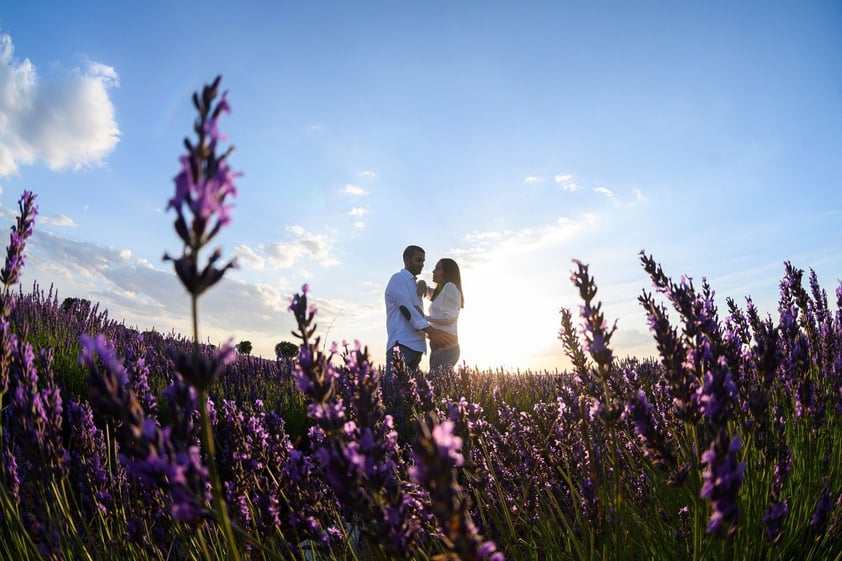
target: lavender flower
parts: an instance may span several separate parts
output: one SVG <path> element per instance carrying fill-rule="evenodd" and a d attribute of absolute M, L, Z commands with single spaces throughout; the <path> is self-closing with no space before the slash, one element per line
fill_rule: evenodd
<path fill-rule="evenodd" d="M 396 474 L 402 462 L 397 445 L 397 434 L 391 416 L 386 415 L 380 400 L 379 372 L 371 368 L 367 353 L 357 344 L 342 355 L 345 366 L 334 368 L 330 362 L 337 347 L 332 346 L 331 355 L 325 355 L 319 348 L 320 339 L 315 334 L 315 309 L 307 305 L 308 286 L 304 285 L 302 292 L 292 298 L 290 308 L 298 322 L 298 331 L 294 333 L 302 342 L 295 374 L 297 387 L 311 399 L 307 414 L 318 424 L 314 434 L 318 447 L 315 454 L 324 477 L 340 501 L 342 511 L 347 519 L 357 521 L 364 536 L 376 541 L 391 555 L 410 558 L 418 543 L 421 527 L 418 505 Z M 338 388 L 345 388 L 348 393 L 348 407 L 344 405 Z"/>
<path fill-rule="evenodd" d="M 2 285 L 0 292 L 0 398 L 8 391 L 9 377 L 9 368 L 12 359 L 11 339 L 12 335 L 8 318 L 15 306 L 15 297 L 10 291 L 11 287 L 19 281 L 21 270 L 24 264 L 24 251 L 26 242 L 33 232 L 35 217 L 39 211 L 34 202 L 37 195 L 25 190 L 19 200 L 20 213 L 15 224 L 11 227 L 10 242 L 8 246 L 4 267 L 0 271 L 0 281 Z"/>
<path fill-rule="evenodd" d="M 711 447 L 702 454 L 702 462 L 707 466 L 702 475 L 704 482 L 701 489 L 700 498 L 710 501 L 712 508 L 712 513 L 706 529 L 708 533 L 719 532 L 730 535 L 736 531 L 740 512 L 736 502 L 738 492 L 744 480 L 745 462 L 738 462 L 737 454 L 741 448 L 741 443 L 738 435 L 730 439 L 723 429 L 713 441 Z"/>
<path fill-rule="evenodd" d="M 176 369 L 189 384 L 201 392 L 207 390 L 218 377 L 225 367 L 236 360 L 236 353 L 231 339 L 221 345 L 219 349 L 214 351 L 211 356 L 193 353 L 192 355 L 171 347 L 170 353 Z"/>
<path fill-rule="evenodd" d="M 114 349 L 101 334 L 94 337 L 83 335 L 79 338 L 83 348 L 79 362 L 88 369 L 92 406 L 100 412 L 117 421 L 117 435 L 120 461 L 130 473 L 140 478 L 145 485 L 168 491 L 171 502 L 173 517 L 183 521 L 190 521 L 211 516 L 206 506 L 211 498 L 207 481 L 208 472 L 201 459 L 199 447 L 183 439 L 173 439 L 171 427 L 161 427 L 152 419 L 146 417 L 129 383 L 124 367 L 116 357 Z"/>
<path fill-rule="evenodd" d="M 770 543 L 778 543 L 781 539 L 783 535 L 783 523 L 789 511 L 786 499 L 782 499 L 773 503 L 764 510 L 762 521 L 766 527 L 765 536 Z"/>
<path fill-rule="evenodd" d="M 613 354 L 609 346 L 611 338 L 617 328 L 616 320 L 612 328 L 607 329 L 607 323 L 601 310 L 601 301 L 594 304 L 593 300 L 597 292 L 597 288 L 593 278 L 588 274 L 588 266 L 577 260 L 573 260 L 578 268 L 571 276 L 571 280 L 579 290 L 580 296 L 584 303 L 580 310 L 580 314 L 583 320 L 583 333 L 585 340 L 585 349 L 600 368 L 600 372 L 604 372 L 613 359 Z"/>
<path fill-rule="evenodd" d="M 565 353 L 571 361 L 574 371 L 583 381 L 588 373 L 587 358 L 580 345 L 576 331 L 573 326 L 572 315 L 568 309 L 563 308 L 560 310 L 561 316 L 561 327 L 559 331 L 558 337 L 563 343 Z"/>
<path fill-rule="evenodd" d="M 828 479 L 825 479 L 814 510 L 810 520 L 810 524 L 813 528 L 816 535 L 818 536 L 823 534 L 827 526 L 830 514 L 834 506 L 834 500 L 833 495 L 830 489 L 830 483 Z"/>
<path fill-rule="evenodd" d="M 661 427 L 657 426 L 654 418 L 652 405 L 648 401 L 643 391 L 638 391 L 637 397 L 627 405 L 627 414 L 634 426 L 634 430 L 643 445 L 644 454 L 652 460 L 654 465 L 665 469 L 675 468 L 677 462 L 672 444 L 668 442 Z"/>
<path fill-rule="evenodd" d="M 20 494 L 21 482 L 20 471 L 18 466 L 17 457 L 11 448 L 4 448 L 2 452 L 3 468 L 0 473 L 4 476 L 2 480 L 4 491 L 8 493 L 10 499 L 16 503 L 20 502 Z M 5 514 L 0 513 L 0 520 L 4 520 Z"/>
<path fill-rule="evenodd" d="M 107 457 L 107 444 L 104 432 L 94 423 L 93 411 L 87 402 L 80 402 L 74 399 L 68 403 L 67 416 L 70 434 L 70 460 L 75 472 L 79 478 L 79 490 L 85 510 L 90 517 L 95 512 L 106 515 L 114 508 L 114 500 L 111 490 L 117 487 L 119 474 L 112 473 L 105 461 Z"/>
<path fill-rule="evenodd" d="M 501 561 L 505 558 L 497 549 L 493 541 L 485 541 L 476 528 L 469 513 L 469 502 L 457 480 L 456 469 L 464 464 L 464 458 L 461 453 L 462 439 L 454 433 L 454 422 L 449 420 L 439 423 L 429 416 L 426 421 L 419 423 L 421 433 L 414 447 L 416 464 L 410 471 L 411 478 L 429 492 L 433 512 L 438 520 L 445 539 L 445 546 L 461 560 L 486 560 Z"/>
<path fill-rule="evenodd" d="M 215 263 L 222 257 L 219 249 L 214 251 L 203 270 L 199 272 L 199 253 L 230 221 L 231 204 L 226 199 L 237 196 L 234 180 L 241 174 L 232 172 L 228 167 L 227 158 L 233 150 L 233 146 L 220 155 L 216 154 L 218 142 L 225 138 L 219 133 L 218 120 L 223 113 L 231 113 L 226 92 L 222 94 L 222 99 L 214 106 L 221 77 L 217 77 L 212 84 L 204 87 L 201 96 L 194 94 L 193 101 L 199 114 L 193 129 L 198 136 L 197 144 L 193 145 L 188 138 L 184 141 L 188 154 L 180 158 L 182 170 L 175 178 L 175 193 L 168 206 L 176 211 L 175 229 L 185 245 L 180 258 L 173 258 L 165 254 L 165 259 L 174 261 L 176 273 L 191 295 L 198 296 L 221 279 L 226 270 L 235 266 L 233 261 L 220 268 Z M 189 226 L 185 211 L 189 211 L 192 216 Z"/>
<path fill-rule="evenodd" d="M 698 391 L 698 397 L 699 409 L 711 426 L 716 427 L 723 426 L 731 416 L 733 406 L 737 396 L 737 388 L 730 371 L 724 369 L 720 361 L 720 367 L 708 371 L 703 374 L 703 384 Z"/>
<path fill-rule="evenodd" d="M 345 421 L 345 408 L 341 399 L 333 399 L 336 394 L 336 380 L 338 376 L 332 363 L 333 352 L 328 356 L 320 349 L 320 337 L 313 339 L 316 328 L 315 320 L 316 308 L 308 305 L 309 286 L 304 284 L 301 294 L 295 294 L 291 300 L 289 308 L 295 316 L 299 331 L 292 334 L 302 341 L 294 373 L 297 388 L 312 401 L 307 408 L 309 416 L 317 420 L 326 432 L 332 433 L 340 430 Z"/>
<path fill-rule="evenodd" d="M 19 201 L 20 213 L 15 224 L 11 228 L 10 242 L 8 246 L 4 267 L 0 271 L 0 281 L 3 285 L 2 296 L 3 300 L 0 309 L 0 316 L 5 317 L 10 313 L 12 302 L 7 303 L 8 291 L 11 286 L 18 283 L 24 263 L 24 251 L 27 240 L 33 234 L 35 217 L 38 212 L 38 208 L 35 204 L 36 195 L 28 191 L 24 191 Z"/>
<path fill-rule="evenodd" d="M 693 397 L 699 382 L 691 374 L 685 366 L 686 350 L 683 343 L 679 338 L 675 327 L 671 326 L 664 306 L 656 304 L 652 296 L 644 291 L 638 299 L 642 306 L 646 309 L 649 326 L 654 335 L 664 370 L 664 374 L 671 393 L 676 416 L 680 419 L 686 421 L 694 421 L 698 416 L 698 408 Z"/>

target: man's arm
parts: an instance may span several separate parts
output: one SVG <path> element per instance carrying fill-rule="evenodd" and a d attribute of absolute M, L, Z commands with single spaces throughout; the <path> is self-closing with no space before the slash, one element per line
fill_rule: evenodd
<path fill-rule="evenodd" d="M 447 332 L 445 332 L 430 325 L 420 331 L 424 331 L 433 343 L 442 348 L 446 348 L 458 343 L 458 336 Z"/>
<path fill-rule="evenodd" d="M 418 299 L 416 291 L 416 285 L 413 279 L 402 278 L 398 279 L 393 279 L 397 282 L 390 282 L 387 286 L 387 298 L 396 304 L 401 313 L 410 323 L 414 329 L 421 331 L 430 326 L 429 322 L 424 317 L 423 312 L 417 309 Z"/>

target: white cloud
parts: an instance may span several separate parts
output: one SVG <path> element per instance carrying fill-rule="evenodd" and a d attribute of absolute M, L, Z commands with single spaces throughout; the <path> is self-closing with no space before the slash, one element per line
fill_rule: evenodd
<path fill-rule="evenodd" d="M 63 70 L 60 75 L 44 79 L 39 77 L 35 67 L 28 58 L 19 62 L 14 59 L 14 47 L 9 34 L 0 34 L 0 84 L 4 85 L 0 99 L 0 176 L 17 175 L 20 165 L 29 165 L 41 159 L 52 170 L 75 169 L 91 165 L 99 165 L 119 141 L 119 131 L 115 118 L 115 109 L 108 95 L 108 89 L 120 85 L 117 73 L 113 68 L 97 62 L 87 61 L 84 69 Z"/>
<path fill-rule="evenodd" d="M 332 253 L 335 241 L 326 235 L 314 234 L 309 232 L 299 225 L 293 225 L 286 228 L 297 238 L 288 242 L 280 242 L 268 245 L 263 248 L 268 257 L 269 262 L 276 268 L 291 268 L 303 259 L 309 259 L 327 267 L 336 265 L 340 262 Z"/>
<path fill-rule="evenodd" d="M 76 227 L 77 225 L 73 219 L 67 216 L 63 215 L 55 215 L 51 216 L 40 216 L 35 220 L 41 224 L 61 227 Z"/>
<path fill-rule="evenodd" d="M 610 198 L 614 198 L 614 194 L 613 191 L 605 187 L 595 187 L 593 190 L 598 193 Z"/>
<path fill-rule="evenodd" d="M 358 176 L 363 177 L 369 177 L 371 178 L 376 177 L 376 172 L 369 170 L 365 170 L 360 172 L 359 172 Z"/>
<path fill-rule="evenodd" d="M 359 207 L 355 207 L 350 210 L 348 214 L 351 216 L 363 216 L 368 213 L 368 210 L 364 208 Z"/>
<path fill-rule="evenodd" d="M 555 178 L 554 179 L 555 183 L 560 184 L 569 183 L 572 179 L 572 175 L 568 174 L 558 174 L 553 177 Z"/>
<path fill-rule="evenodd" d="M 356 228 L 360 229 L 365 228 L 366 224 L 364 222 L 360 221 L 357 221 L 352 225 Z"/>
<path fill-rule="evenodd" d="M 349 183 L 344 186 L 343 192 L 347 194 L 354 195 L 364 195 L 368 193 L 362 188 L 354 184 Z"/>
<path fill-rule="evenodd" d="M 234 248 L 234 252 L 238 265 L 244 268 L 255 270 L 263 270 L 265 266 L 264 259 L 260 256 L 251 248 L 245 245 L 238 245 Z"/>
<path fill-rule="evenodd" d="M 534 184 L 543 182 L 543 179 L 539 177 L 535 176 L 528 176 L 524 178 L 523 183 L 530 184 Z"/>

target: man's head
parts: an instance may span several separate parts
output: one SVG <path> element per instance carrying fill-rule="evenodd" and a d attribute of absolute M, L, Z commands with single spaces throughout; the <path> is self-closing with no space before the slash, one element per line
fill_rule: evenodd
<path fill-rule="evenodd" d="M 420 246 L 411 245 L 406 247 L 403 254 L 404 267 L 412 273 L 412 274 L 416 276 L 421 273 L 425 262 L 425 251 Z"/>

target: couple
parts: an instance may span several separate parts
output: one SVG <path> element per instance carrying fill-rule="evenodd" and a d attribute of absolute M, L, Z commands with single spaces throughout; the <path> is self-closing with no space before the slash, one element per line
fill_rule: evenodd
<path fill-rule="evenodd" d="M 430 337 L 430 372 L 442 368 L 452 368 L 459 359 L 460 353 L 457 330 L 458 315 L 464 304 L 459 267 L 454 260 L 447 258 L 440 259 L 434 268 L 432 280 L 436 285 L 434 289 L 426 286 L 424 280 L 416 280 L 425 263 L 425 252 L 420 246 L 410 245 L 403 252 L 404 268 L 390 278 L 385 291 L 387 319 L 386 379 L 390 379 L 394 348 L 398 348 L 408 369 L 412 371 L 417 370 L 426 351 L 426 338 Z M 431 299 L 428 315 L 423 314 L 422 297 Z"/>

